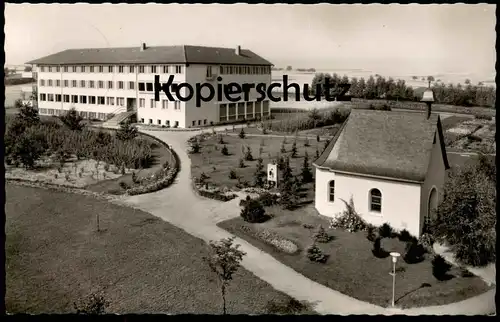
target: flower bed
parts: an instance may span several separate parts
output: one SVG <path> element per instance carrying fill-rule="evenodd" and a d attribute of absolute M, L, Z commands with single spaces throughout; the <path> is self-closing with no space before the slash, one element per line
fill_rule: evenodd
<path fill-rule="evenodd" d="M 241 230 L 248 234 L 252 235 L 257 238 L 274 247 L 280 251 L 289 254 L 296 254 L 299 250 L 298 246 L 293 242 L 289 240 L 278 235 L 278 234 L 268 230 L 264 229 L 257 231 L 246 225 L 242 225 Z"/>
<path fill-rule="evenodd" d="M 195 184 L 193 180 L 193 187 L 194 189 L 200 196 L 220 201 L 226 202 L 236 198 L 238 196 L 229 190 L 216 188 L 208 188 L 208 189 L 199 184 Z"/>

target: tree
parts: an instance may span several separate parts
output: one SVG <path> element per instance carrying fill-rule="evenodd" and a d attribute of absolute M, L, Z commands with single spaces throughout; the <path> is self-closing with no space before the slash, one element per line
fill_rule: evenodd
<path fill-rule="evenodd" d="M 138 135 L 138 131 L 136 127 L 131 125 L 133 124 L 130 122 L 132 121 L 128 120 L 127 121 L 120 124 L 120 129 L 117 131 L 116 136 L 119 140 L 125 141 L 134 139 Z"/>
<path fill-rule="evenodd" d="M 482 154 L 475 163 L 453 171 L 445 187 L 443 199 L 437 210 L 437 219 L 431 223 L 431 230 L 437 238 L 445 239 L 454 248 L 456 259 L 467 265 L 482 266 L 496 260 L 496 232 L 495 228 L 496 222 L 496 168 L 493 162 Z"/>
<path fill-rule="evenodd" d="M 43 145 L 37 139 L 33 132 L 25 132 L 16 140 L 13 146 L 9 152 L 9 158 L 17 163 L 22 163 L 26 169 L 30 169 L 34 168 L 35 163 L 42 155 L 44 151 Z"/>
<path fill-rule="evenodd" d="M 204 258 L 210 268 L 217 276 L 220 283 L 223 302 L 223 314 L 227 314 L 226 305 L 226 289 L 239 267 L 243 257 L 246 253 L 240 250 L 239 251 L 240 244 L 233 245 L 234 237 L 222 239 L 218 242 L 210 241 L 211 252 L 211 256 Z"/>
<path fill-rule="evenodd" d="M 86 298 L 79 301 L 80 303 L 74 302 L 74 307 L 77 314 L 94 315 L 103 314 L 105 313 L 105 309 L 109 306 L 109 302 L 105 299 L 104 294 L 95 292 L 91 294 Z"/>
<path fill-rule="evenodd" d="M 321 116 L 318 109 L 317 108 L 313 108 L 308 114 L 308 116 L 309 120 L 313 122 L 313 127 L 315 128 L 317 123 L 321 118 Z"/>
<path fill-rule="evenodd" d="M 286 71 L 292 71 L 292 66 L 287 66 L 286 69 Z"/>
<path fill-rule="evenodd" d="M 60 117 L 61 121 L 71 130 L 76 131 L 80 131 L 84 128 L 84 124 L 82 124 L 82 119 L 83 121 L 82 115 L 81 117 L 75 109 L 76 108 L 71 108 L 67 113 Z"/>
<path fill-rule="evenodd" d="M 305 153 L 302 169 L 301 171 L 302 179 L 302 183 L 307 183 L 312 182 L 313 178 L 312 172 L 310 167 L 309 164 L 309 159 L 307 151 Z"/>
<path fill-rule="evenodd" d="M 264 183 L 264 180 L 263 180 L 266 174 L 263 170 L 263 168 L 264 170 L 263 159 L 259 157 L 257 161 L 256 167 L 256 171 L 254 175 L 255 179 L 255 185 L 258 187 L 263 187 Z"/>
<path fill-rule="evenodd" d="M 21 106 L 19 106 L 19 112 L 16 116 L 17 119 L 21 121 L 26 127 L 30 127 L 34 125 L 40 124 L 40 120 L 38 110 L 33 106 L 31 106 L 27 104 L 21 104 Z"/>
<path fill-rule="evenodd" d="M 292 144 L 291 155 L 292 158 L 295 158 L 297 155 L 297 149 L 296 142 L 295 140 Z"/>
<path fill-rule="evenodd" d="M 427 79 L 429 86 L 430 87 L 431 82 L 433 82 L 435 80 L 433 76 L 428 76 Z"/>
<path fill-rule="evenodd" d="M 27 66 L 24 68 L 24 72 L 31 72 L 32 71 L 32 67 L 31 66 Z"/>
<path fill-rule="evenodd" d="M 245 139 L 245 135 L 246 136 L 243 128 L 241 128 L 241 130 L 239 134 L 239 137 L 243 139 L 244 137 Z"/>

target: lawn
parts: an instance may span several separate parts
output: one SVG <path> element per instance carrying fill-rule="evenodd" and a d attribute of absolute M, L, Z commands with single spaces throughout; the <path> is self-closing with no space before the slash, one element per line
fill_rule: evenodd
<path fill-rule="evenodd" d="M 391 258 L 378 259 L 372 253 L 372 243 L 366 239 L 365 232 L 351 233 L 340 230 L 328 229 L 329 223 L 327 219 L 317 214 L 312 206 L 293 211 L 285 211 L 275 206 L 265 210 L 275 216 L 263 224 L 248 224 L 239 217 L 220 223 L 219 226 L 269 253 L 278 260 L 309 278 L 317 282 L 354 298 L 385 307 L 390 304 L 392 293 L 392 278 L 389 274 L 392 268 Z M 396 283 L 396 305 L 405 308 L 447 304 L 459 301 L 484 292 L 490 288 L 478 277 L 461 277 L 457 268 L 453 268 L 451 273 L 456 277 L 444 282 L 438 282 L 433 276 L 430 256 L 428 256 L 423 262 L 415 264 L 407 264 L 401 259 L 398 263 L 399 270 Z M 315 230 L 303 227 L 303 223 L 316 227 L 321 224 L 334 239 L 326 244 L 318 243 L 319 247 L 330 256 L 326 264 L 311 262 L 305 255 L 305 250 L 312 242 L 312 235 Z M 283 253 L 253 236 L 264 229 L 295 242 L 301 251 L 293 255 Z M 396 239 L 382 239 L 382 246 L 388 251 L 404 252 L 404 244 Z"/>
<path fill-rule="evenodd" d="M 8 313 L 73 313 L 73 302 L 102 286 L 110 305 L 107 311 L 113 313 L 178 313 L 218 314 L 222 313 L 222 302 L 218 285 L 214 276 L 202 259 L 207 253 L 208 246 L 204 242 L 165 222 L 144 212 L 115 205 L 89 197 L 7 184 L 6 189 L 6 286 L 5 305 Z M 269 300 L 281 302 L 289 298 L 241 267 L 228 289 L 228 313 L 239 314 L 254 314 L 265 313 L 265 307 Z M 101 232 L 95 230 L 95 219 L 99 212 Z"/>
<path fill-rule="evenodd" d="M 248 136 L 242 139 L 237 136 L 228 135 L 224 135 L 223 139 L 230 154 L 226 156 L 221 152 L 224 145 L 218 142 L 217 136 L 213 136 L 200 143 L 201 147 L 200 153 L 190 154 L 191 162 L 191 175 L 198 178 L 203 173 L 209 176 L 208 182 L 215 186 L 236 189 L 236 184 L 238 184 L 238 179 L 230 179 L 229 176 L 231 169 L 235 171 L 242 181 L 248 181 L 249 184 L 253 184 L 257 161 L 256 160 L 259 156 L 259 150 L 262 140 L 264 143 L 261 156 L 263 160 L 264 167 L 264 171 L 267 171 L 267 164 L 277 158 L 278 154 L 284 155 L 290 155 L 294 139 L 293 135 L 287 136 L 285 145 L 286 153 L 280 153 L 281 145 L 284 138 L 276 137 L 266 137 Z M 316 148 L 321 152 L 324 146 L 324 142 L 318 142 L 314 139 L 308 139 L 310 146 L 304 147 L 306 139 L 298 139 L 296 144 L 297 148 L 297 158 L 290 158 L 290 165 L 295 174 L 299 174 L 304 158 L 305 150 L 308 154 L 310 167 L 316 156 Z M 242 168 L 239 167 L 239 159 L 244 157 L 242 147 L 246 152 L 247 147 L 251 148 L 254 161 L 244 161 L 246 167 Z M 313 198 L 313 188 L 312 183 L 303 186 L 310 192 L 309 197 Z"/>

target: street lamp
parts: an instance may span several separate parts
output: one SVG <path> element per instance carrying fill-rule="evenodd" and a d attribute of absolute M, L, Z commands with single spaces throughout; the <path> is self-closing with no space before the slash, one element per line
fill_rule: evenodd
<path fill-rule="evenodd" d="M 389 274 L 393 276 L 392 296 L 392 307 L 396 306 L 395 305 L 395 282 L 396 270 L 396 266 L 397 258 L 401 256 L 400 255 L 398 252 L 391 252 L 390 255 L 392 258 L 393 267 L 393 271 L 390 273 Z"/>

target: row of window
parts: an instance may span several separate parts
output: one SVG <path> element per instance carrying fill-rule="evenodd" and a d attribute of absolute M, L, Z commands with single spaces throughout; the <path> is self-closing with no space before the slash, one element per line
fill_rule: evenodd
<path fill-rule="evenodd" d="M 169 100 L 162 100 L 161 103 L 162 109 L 168 109 L 169 104 Z M 143 98 L 140 98 L 139 101 L 139 108 L 145 108 L 146 102 L 147 101 Z M 181 108 L 181 102 L 179 101 L 175 101 L 173 102 L 174 106 L 174 110 L 180 110 Z M 150 105 L 149 103 L 150 108 L 155 108 L 158 106 L 156 101 L 154 99 L 150 99 Z"/>
<path fill-rule="evenodd" d="M 121 97 L 117 97 L 115 102 L 115 97 L 93 96 L 82 95 L 54 94 L 50 94 L 40 93 L 40 101 L 56 102 L 73 103 L 86 104 L 109 105 L 114 106 L 116 101 L 116 106 L 125 106 L 125 98 Z"/>
<path fill-rule="evenodd" d="M 271 66 L 237 66 L 229 65 L 227 66 L 223 65 L 219 67 L 219 74 L 222 75 L 263 75 L 271 73 Z M 207 66 L 206 76 L 209 77 L 213 76 L 213 71 L 212 67 L 216 66 Z"/>
<path fill-rule="evenodd" d="M 379 189 L 371 189 L 369 192 L 369 199 L 370 211 L 377 212 L 381 212 L 382 200 L 382 195 Z M 333 180 L 329 182 L 329 201 L 334 203 L 335 199 L 335 181 Z"/>
<path fill-rule="evenodd" d="M 55 80 L 49 79 L 50 80 L 40 79 L 40 87 L 55 87 L 88 88 L 111 89 L 115 88 L 118 89 L 125 89 L 125 81 L 117 81 L 115 86 L 113 81 L 99 81 L 87 80 L 89 81 L 83 80 L 78 81 L 76 80 Z M 131 90 L 135 90 L 135 82 L 129 81 L 127 84 L 127 89 Z"/>
<path fill-rule="evenodd" d="M 157 125 L 161 125 L 170 126 L 170 122 L 169 120 L 165 120 L 164 124 L 162 124 L 162 120 L 161 119 L 157 119 Z M 178 127 L 179 126 L 179 122 L 177 121 L 174 122 L 174 127 Z M 149 119 L 148 124 L 154 124 L 153 121 L 153 119 Z M 140 121 L 141 123 L 145 123 L 145 119 L 143 118 L 141 118 Z M 206 119 L 205 122 L 206 124 Z"/>
<path fill-rule="evenodd" d="M 105 120 L 109 117 L 107 113 L 93 112 L 80 111 L 78 114 L 84 118 L 95 119 Z M 39 108 L 39 113 L 45 115 L 54 115 L 59 116 L 63 115 L 68 112 L 66 111 L 68 110 L 57 109 L 53 109 Z"/>
<path fill-rule="evenodd" d="M 172 73 L 178 74 L 182 74 L 183 70 L 182 65 L 111 65 L 91 65 L 89 66 L 81 65 L 79 66 L 40 66 L 40 72 L 61 72 L 70 73 L 68 72 L 77 73 L 114 73 L 115 71 L 118 73 L 136 73 L 136 69 L 138 73 L 151 73 L 155 74 L 161 72 L 165 74 Z"/>

